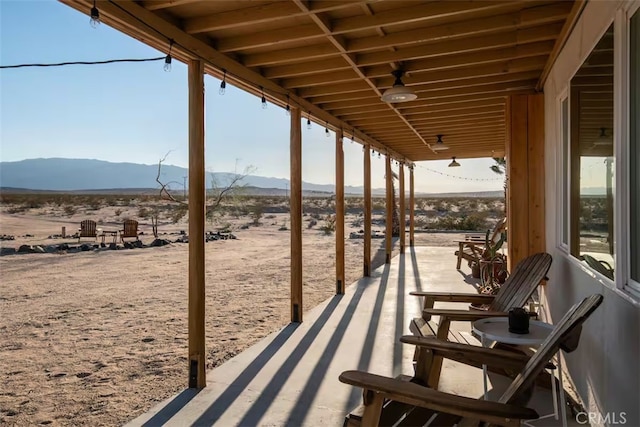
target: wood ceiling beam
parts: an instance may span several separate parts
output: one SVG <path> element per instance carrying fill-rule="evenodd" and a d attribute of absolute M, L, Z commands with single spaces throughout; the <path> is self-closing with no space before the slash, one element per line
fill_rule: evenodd
<path fill-rule="evenodd" d="M 417 93 L 419 97 L 424 93 L 435 90 L 471 87 L 493 83 L 513 83 L 513 87 L 523 87 L 517 82 L 538 79 L 539 73 L 535 71 L 476 78 L 470 78 L 462 80 L 457 80 L 453 82 L 440 82 L 417 85 L 413 85 L 408 81 L 404 82 L 409 86 Z M 330 85 L 317 86 L 298 89 L 298 95 L 305 97 L 316 97 L 334 94 L 347 93 L 346 92 L 367 90 L 360 82 L 353 82 L 351 83 L 341 83 Z M 383 87 L 377 90 L 381 92 Z"/>
<path fill-rule="evenodd" d="M 262 69 L 262 73 L 266 78 L 277 79 L 307 75 L 321 74 L 328 71 L 345 70 L 351 69 L 350 65 L 341 58 L 333 58 L 328 59 L 283 65 L 269 67 L 265 67 Z"/>
<path fill-rule="evenodd" d="M 200 0 L 148 0 L 142 2 L 142 6 L 148 10 L 152 11 L 157 10 L 193 3 Z"/>
<path fill-rule="evenodd" d="M 504 109 L 500 110 L 485 111 L 478 109 L 459 110 L 461 111 L 466 111 L 464 114 L 452 115 L 423 113 L 414 117 L 409 117 L 409 120 L 417 126 L 423 123 L 432 124 L 438 123 L 439 124 L 447 123 L 464 122 L 484 120 L 488 120 L 496 118 L 500 119 L 500 120 L 504 118 Z"/>
<path fill-rule="evenodd" d="M 560 52 L 566 43 L 587 2 L 586 0 L 574 0 L 572 7 L 557 38 L 556 39 L 553 47 L 539 80 L 536 85 L 537 92 L 542 90 L 550 72 L 552 67 L 556 60 Z"/>
<path fill-rule="evenodd" d="M 217 30 L 258 24 L 266 22 L 270 22 L 280 19 L 287 19 L 292 17 L 308 15 L 308 11 L 303 11 L 291 2 L 277 1 L 276 2 L 223 12 L 219 12 L 203 16 L 196 17 L 185 20 L 183 27 L 188 34 L 195 34 L 208 32 Z M 320 2 L 314 13 L 344 8 L 353 6 L 347 2 L 328 2 Z"/>
<path fill-rule="evenodd" d="M 509 33 L 493 34 L 466 39 L 462 39 L 398 49 L 392 52 L 377 52 L 360 54 L 356 55 L 356 61 L 359 66 L 369 66 L 388 63 L 395 61 L 405 61 L 454 54 L 506 48 L 540 42 L 548 42 L 550 51 L 559 30 L 558 25 L 541 26 Z"/>
<path fill-rule="evenodd" d="M 497 49 L 480 52 L 458 54 L 421 60 L 407 62 L 403 64 L 403 68 L 409 77 L 416 72 L 424 72 L 474 66 L 496 62 L 508 61 L 519 65 L 529 63 L 535 63 L 537 69 L 541 57 L 546 58 L 551 48 L 551 43 L 547 42 L 541 42 L 503 49 Z M 386 76 L 390 75 L 391 69 L 386 65 L 379 65 L 365 68 L 366 75 L 370 77 Z M 514 66 L 514 71 L 520 69 Z M 521 66 L 525 68 L 530 66 Z"/>
<path fill-rule="evenodd" d="M 471 108 L 475 107 L 482 108 L 488 108 L 496 106 L 500 106 L 504 107 L 506 101 L 504 97 L 496 97 L 491 98 L 472 100 L 463 100 L 459 102 L 454 102 L 442 105 L 434 105 L 430 102 L 426 101 L 409 105 L 399 110 L 404 114 L 418 108 L 423 113 L 437 113 L 447 111 L 455 111 L 464 108 Z"/>
<path fill-rule="evenodd" d="M 318 74 L 309 76 L 304 76 L 281 80 L 281 86 L 291 89 L 306 87 L 309 87 L 352 81 L 360 79 L 362 78 L 351 69 L 350 70 L 338 71 L 329 71 L 322 74 Z"/>
<path fill-rule="evenodd" d="M 323 38 L 325 34 L 314 24 L 307 24 L 297 26 L 259 32 L 246 35 L 227 38 L 221 38 L 216 41 L 216 48 L 222 53 L 267 46 L 276 46 L 281 43 L 291 41 L 291 35 L 295 34 L 295 40 L 310 40 Z"/>

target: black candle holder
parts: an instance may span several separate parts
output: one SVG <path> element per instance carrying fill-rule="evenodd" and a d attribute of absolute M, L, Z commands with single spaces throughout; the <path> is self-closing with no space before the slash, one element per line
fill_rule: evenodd
<path fill-rule="evenodd" d="M 521 308 L 513 308 L 509 311 L 508 320 L 509 328 L 509 332 L 517 334 L 529 334 L 529 315 L 525 309 Z"/>

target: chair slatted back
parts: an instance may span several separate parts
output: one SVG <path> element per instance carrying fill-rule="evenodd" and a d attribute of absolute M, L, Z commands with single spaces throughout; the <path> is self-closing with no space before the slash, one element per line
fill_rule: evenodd
<path fill-rule="evenodd" d="M 137 237 L 138 235 L 138 222 L 135 220 L 128 219 L 123 221 L 123 230 L 121 234 L 122 237 Z"/>
<path fill-rule="evenodd" d="M 96 231 L 96 222 L 92 220 L 85 220 L 81 222 L 80 227 L 80 237 L 95 237 L 97 236 Z"/>
<path fill-rule="evenodd" d="M 490 311 L 507 311 L 512 308 L 524 306 L 539 284 L 546 276 L 550 268 L 552 261 L 551 255 L 547 253 L 537 253 L 526 258 L 519 262 L 512 273 L 501 287 L 489 308 Z"/>
<path fill-rule="evenodd" d="M 547 338 L 538 349 L 501 397 L 498 402 L 523 405 L 527 403 L 522 401 L 524 396 L 528 396 L 527 392 L 533 385 L 536 378 L 545 367 L 559 348 L 564 348 L 563 343 L 568 340 L 572 342 L 570 350 L 576 349 L 579 339 L 579 335 L 582 325 L 590 315 L 602 302 L 603 296 L 599 294 L 595 294 L 586 298 L 572 307 L 554 328 Z"/>

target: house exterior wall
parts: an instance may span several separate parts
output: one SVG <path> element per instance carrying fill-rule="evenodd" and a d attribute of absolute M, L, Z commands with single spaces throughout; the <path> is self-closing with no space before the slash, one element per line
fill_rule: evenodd
<path fill-rule="evenodd" d="M 571 78 L 581 65 L 621 8 L 628 7 L 629 2 L 619 1 L 589 1 L 556 61 L 544 86 L 545 99 L 546 241 L 547 251 L 552 254 L 554 261 L 549 275 L 550 280 L 544 289 L 543 297 L 545 314 L 550 322 L 557 322 L 572 305 L 581 299 L 594 293 L 601 293 L 604 297 L 603 304 L 591 317 L 584 326 L 579 347 L 575 352 L 565 356 L 566 368 L 587 411 L 600 414 L 591 425 L 618 425 L 625 421 L 628 426 L 640 426 L 640 306 L 636 300 L 595 274 L 561 247 L 561 230 L 559 226 L 563 178 L 560 166 L 561 141 L 560 136 L 560 107 L 559 98 L 567 89 Z M 624 191 L 617 187 L 616 192 Z"/>

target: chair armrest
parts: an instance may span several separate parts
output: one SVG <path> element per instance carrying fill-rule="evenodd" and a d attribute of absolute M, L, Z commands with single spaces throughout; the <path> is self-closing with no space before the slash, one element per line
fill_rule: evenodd
<path fill-rule="evenodd" d="M 493 295 L 486 295 L 474 293 L 449 293 L 427 292 L 415 291 L 410 293 L 410 295 L 424 297 L 423 309 L 432 309 L 436 301 L 447 302 L 459 302 L 466 303 L 487 304 L 491 304 L 496 297 Z"/>
<path fill-rule="evenodd" d="M 450 414 L 477 419 L 484 421 L 501 425 L 514 425 L 513 420 L 530 419 L 538 418 L 538 414 L 532 409 L 519 406 L 490 401 L 479 400 L 438 391 L 409 382 L 359 371 L 345 371 L 338 377 L 341 382 L 379 393 L 385 398 Z"/>
<path fill-rule="evenodd" d="M 493 348 L 489 348 L 438 340 L 428 337 L 419 337 L 407 335 L 401 337 L 400 341 L 404 343 L 418 346 L 429 350 L 435 355 L 441 356 L 445 358 L 469 365 L 478 367 L 484 364 L 495 367 L 522 370 L 530 358 L 528 355 L 511 351 Z"/>
<path fill-rule="evenodd" d="M 508 317 L 508 312 L 485 311 L 477 310 L 467 310 L 445 309 L 435 309 L 432 308 L 428 309 L 424 309 L 422 313 L 423 318 L 429 318 L 432 316 L 438 316 L 445 317 L 451 321 L 473 321 L 490 317 Z"/>

